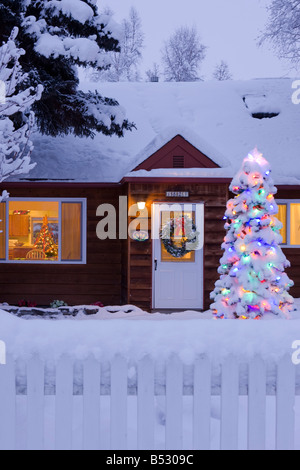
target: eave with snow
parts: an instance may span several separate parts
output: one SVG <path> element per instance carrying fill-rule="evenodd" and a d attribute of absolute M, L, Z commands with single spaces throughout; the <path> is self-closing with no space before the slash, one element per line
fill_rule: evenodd
<path fill-rule="evenodd" d="M 2 242 L 0 271 L 1 283 L 5 284 L 0 300 L 13 303 L 22 298 L 34 297 L 39 305 L 46 305 L 54 298 L 60 298 L 71 304 L 101 301 L 106 304 L 135 304 L 146 309 L 203 309 L 209 307 L 209 295 L 218 277 L 217 271 L 224 234 L 223 217 L 229 194 L 229 183 L 241 164 L 242 160 L 256 145 L 272 165 L 274 181 L 279 190 L 277 197 L 281 207 L 281 216 L 285 225 L 285 252 L 293 265 L 288 275 L 295 281 L 294 295 L 300 288 L 300 241 L 294 233 L 300 211 L 300 169 L 299 160 L 300 138 L 300 108 L 292 103 L 292 81 L 283 80 L 255 80 L 247 82 L 207 83 L 139 83 L 99 84 L 99 90 L 107 96 L 114 96 L 126 109 L 128 118 L 136 123 L 137 130 L 127 133 L 123 139 L 98 135 L 93 139 L 80 139 L 69 136 L 54 139 L 50 137 L 35 135 L 33 159 L 37 164 L 33 171 L 3 185 L 11 193 L 12 209 L 2 207 L 0 217 L 6 221 Z M 95 212 L 101 203 L 111 204 L 119 210 L 119 196 L 128 196 L 128 206 L 144 200 L 149 214 L 148 226 L 155 230 L 164 216 L 160 210 L 160 203 L 190 203 L 193 215 L 199 209 L 199 225 L 204 235 L 204 247 L 194 257 L 176 262 L 165 257 L 159 241 L 147 240 L 141 243 L 131 238 L 101 241 L 95 236 L 98 219 Z M 38 200 L 40 205 L 57 201 L 57 216 L 48 208 L 59 233 L 60 253 L 57 260 L 30 260 L 22 259 L 31 248 L 33 241 L 9 232 L 15 213 L 23 211 L 29 200 Z M 61 218 L 63 213 L 71 219 L 80 213 L 80 220 L 67 250 L 72 231 Z M 24 241 L 23 248 L 9 246 L 10 238 Z M 32 217 L 29 212 L 26 222 L 32 231 Z M 73 201 L 73 217 L 68 211 Z M 20 249 L 14 256 L 11 252 Z"/>

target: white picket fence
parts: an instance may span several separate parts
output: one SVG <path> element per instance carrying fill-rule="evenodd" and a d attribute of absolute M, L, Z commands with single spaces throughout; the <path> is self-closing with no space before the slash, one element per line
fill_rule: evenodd
<path fill-rule="evenodd" d="M 284 357 L 279 363 L 272 366 L 273 373 L 260 357 L 256 357 L 242 367 L 234 357 L 229 357 L 219 365 L 212 365 L 207 356 L 199 357 L 188 369 L 175 354 L 166 363 L 158 379 L 157 364 L 150 357 L 146 357 L 135 365 L 129 367 L 124 357 L 117 356 L 111 361 L 109 383 L 103 388 L 102 371 L 104 366 L 91 356 L 82 365 L 82 403 L 82 449 L 87 450 L 101 449 L 101 402 L 105 395 L 110 397 L 110 449 L 115 450 L 128 450 L 128 396 L 135 396 L 137 403 L 136 425 L 137 431 L 137 450 L 155 450 L 156 402 L 158 395 L 165 398 L 165 438 L 164 449 L 169 450 L 183 450 L 183 401 L 185 396 L 189 396 L 193 403 L 191 448 L 198 450 L 209 450 L 211 445 L 211 401 L 213 396 L 219 396 L 221 401 L 220 416 L 220 450 L 237 450 L 239 446 L 239 397 L 245 394 L 248 398 L 247 438 L 249 450 L 264 450 L 266 443 L 266 402 L 269 395 L 276 395 L 276 419 L 275 432 L 276 450 L 293 450 L 295 443 L 295 399 L 299 391 L 297 384 L 299 371 L 292 363 L 290 356 Z M 45 445 L 45 364 L 37 357 L 32 357 L 26 365 L 26 389 L 21 393 L 15 385 L 18 380 L 15 361 L 8 359 L 6 366 L 0 366 L 0 450 L 13 450 L 17 447 L 16 438 L 17 427 L 16 404 L 19 395 L 26 399 L 26 425 L 24 429 L 27 450 L 43 450 Z M 53 396 L 55 403 L 55 448 L 60 451 L 73 449 L 72 434 L 74 387 L 74 363 L 70 357 L 63 357 L 57 362 L 55 374 L 55 389 Z M 129 377 L 134 377 L 129 387 Z"/>

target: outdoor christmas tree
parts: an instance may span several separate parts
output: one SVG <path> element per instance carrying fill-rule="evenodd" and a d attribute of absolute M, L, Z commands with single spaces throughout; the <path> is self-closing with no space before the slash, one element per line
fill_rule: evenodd
<path fill-rule="evenodd" d="M 211 307 L 216 318 L 233 319 L 259 319 L 267 312 L 287 318 L 293 309 L 293 298 L 288 292 L 293 283 L 284 271 L 290 265 L 280 247 L 282 240 L 280 232 L 282 225 L 275 216 L 278 212 L 278 207 L 273 196 L 277 193 L 272 180 L 270 166 L 260 153 L 255 149 L 244 161 L 241 169 L 234 178 L 231 184 L 230 189 L 236 196 L 228 202 L 225 217 L 226 222 L 225 227 L 227 234 L 222 245 L 224 252 L 218 271 L 221 275 L 211 296 L 214 301 Z"/>
<path fill-rule="evenodd" d="M 54 238 L 52 233 L 49 227 L 48 219 L 46 215 L 43 220 L 43 224 L 41 230 L 37 239 L 34 245 L 34 249 L 36 249 L 40 250 L 44 252 L 47 258 L 54 258 L 58 256 L 58 248 L 54 241 Z"/>

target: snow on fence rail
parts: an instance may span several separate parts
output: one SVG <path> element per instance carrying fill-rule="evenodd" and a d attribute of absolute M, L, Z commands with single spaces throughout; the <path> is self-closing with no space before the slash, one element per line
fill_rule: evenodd
<path fill-rule="evenodd" d="M 288 354 L 271 367 L 258 355 L 245 364 L 239 364 L 234 356 L 229 356 L 218 366 L 212 364 L 205 355 L 199 357 L 188 369 L 175 354 L 164 364 L 158 364 L 148 355 L 136 364 L 129 364 L 125 358 L 118 354 L 109 365 L 109 376 L 107 372 L 107 364 L 101 363 L 91 356 L 81 364 L 82 388 L 75 388 L 79 378 L 78 367 L 70 356 L 62 356 L 55 365 L 54 387 L 49 386 L 49 366 L 36 355 L 26 362 L 26 379 L 23 386 L 19 386 L 21 366 L 8 357 L 6 366 L 0 366 L 0 451 L 18 448 L 17 430 L 19 425 L 22 432 L 22 441 L 25 448 L 39 450 L 50 448 L 69 450 L 73 449 L 74 421 L 81 413 L 81 441 L 76 447 L 88 450 L 98 449 L 115 450 L 133 449 L 148 450 L 184 450 L 183 403 L 187 396 L 192 402 L 190 441 L 188 449 L 211 449 L 211 404 L 214 396 L 219 396 L 220 403 L 219 448 L 225 450 L 237 450 L 239 446 L 239 396 L 244 395 L 248 396 L 247 447 L 251 450 L 266 448 L 266 405 L 268 396 L 276 395 L 276 423 L 274 429 L 276 449 L 293 450 L 295 442 L 295 398 L 300 389 L 297 387 L 299 368 L 292 364 L 291 358 Z M 164 399 L 163 443 L 157 444 L 157 408 L 159 399 Z M 45 411 L 45 402 L 50 395 L 53 400 L 53 443 L 47 442 L 49 417 Z M 103 410 L 110 409 L 107 427 L 105 431 L 106 445 L 103 440 Z M 128 412 L 129 398 L 135 398 L 136 414 Z M 136 431 L 136 446 L 130 444 L 128 438 L 134 427 Z M 81 397 L 81 406 L 74 411 L 74 399 Z M 109 399 L 103 407 L 102 401 Z M 22 397 L 22 405 L 17 401 Z M 20 414 L 24 422 L 20 422 Z"/>

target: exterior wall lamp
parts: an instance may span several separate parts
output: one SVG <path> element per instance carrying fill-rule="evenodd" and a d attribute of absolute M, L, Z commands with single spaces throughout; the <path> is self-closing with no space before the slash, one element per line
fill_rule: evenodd
<path fill-rule="evenodd" d="M 146 206 L 146 202 L 142 201 L 139 201 L 137 204 L 139 211 L 143 211 L 144 210 Z"/>

